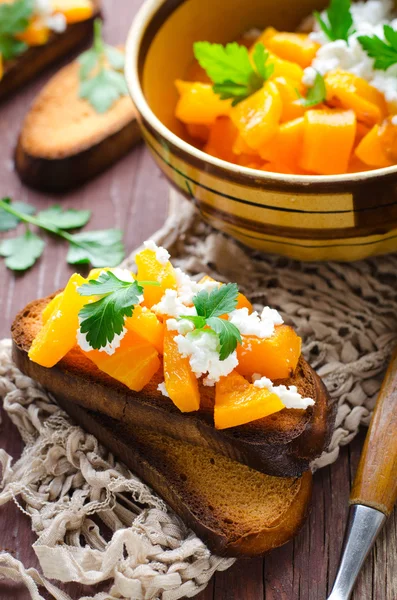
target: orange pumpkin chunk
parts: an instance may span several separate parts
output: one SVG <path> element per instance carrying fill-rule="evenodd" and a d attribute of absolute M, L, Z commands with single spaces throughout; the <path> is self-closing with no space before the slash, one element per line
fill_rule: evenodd
<path fill-rule="evenodd" d="M 259 150 L 261 157 L 265 160 L 283 165 L 292 172 L 299 172 L 299 168 L 298 163 L 303 140 L 305 126 L 303 117 L 291 121 L 280 125 L 279 130 L 274 139 Z"/>
<path fill-rule="evenodd" d="M 144 305 L 149 308 L 158 303 L 164 295 L 166 289 L 177 289 L 177 284 L 176 275 L 173 267 L 169 261 L 164 265 L 157 260 L 155 250 L 145 249 L 136 255 L 135 261 L 138 268 L 137 277 L 138 281 L 156 281 L 161 285 L 157 286 L 145 286 L 144 291 Z"/>
<path fill-rule="evenodd" d="M 394 163 L 389 159 L 387 155 L 379 133 L 379 126 L 375 125 L 361 141 L 355 150 L 355 154 L 362 162 L 371 167 L 375 167 L 380 168 L 392 166 Z"/>
<path fill-rule="evenodd" d="M 51 0 L 51 5 L 54 12 L 61 12 L 65 17 L 68 24 L 71 24 L 89 19 L 93 16 L 94 12 L 93 4 L 91 0 Z"/>
<path fill-rule="evenodd" d="M 349 109 L 354 111 L 358 120 L 370 126 L 380 122 L 387 113 L 387 105 L 383 94 L 365 80 L 351 73 L 340 70 L 329 72 L 325 77 L 327 93 L 327 102 L 334 103 L 338 107 Z"/>
<path fill-rule="evenodd" d="M 164 325 L 150 309 L 138 305 L 134 309 L 132 317 L 127 317 L 125 321 L 125 326 L 129 331 L 133 331 L 156 348 L 157 351 L 161 354 L 163 353 L 164 331 Z"/>
<path fill-rule="evenodd" d="M 182 412 L 188 412 L 197 411 L 200 406 L 200 395 L 197 379 L 191 370 L 188 358 L 181 358 L 175 338 L 176 334 L 167 330 L 166 329 L 164 339 L 164 379 L 167 392 L 174 403 Z"/>
<path fill-rule="evenodd" d="M 245 142 L 253 149 L 258 149 L 274 137 L 277 132 L 282 112 L 282 106 L 281 97 L 277 87 L 273 82 L 267 81 L 264 86 L 260 90 L 241 102 L 233 108 L 230 114 L 231 118 Z"/>
<path fill-rule="evenodd" d="M 303 68 L 294 62 L 280 58 L 274 54 L 269 53 L 268 63 L 274 65 L 274 69 L 273 73 L 272 78 L 276 78 L 281 76 L 291 80 L 297 81 L 301 82 L 304 74 Z"/>
<path fill-rule="evenodd" d="M 85 352 L 85 355 L 102 371 L 125 385 L 130 389 L 137 392 L 141 391 L 150 381 L 161 365 L 156 349 L 150 344 L 134 332 L 128 331 L 121 341 L 120 346 L 113 355 L 109 355 L 103 351 L 94 350 L 89 352 Z"/>
<path fill-rule="evenodd" d="M 356 133 L 356 116 L 352 110 L 309 110 L 305 114 L 303 145 L 300 163 L 301 168 L 307 171 L 323 175 L 346 173 L 354 144 Z"/>
<path fill-rule="evenodd" d="M 238 344 L 237 349 L 237 356 L 239 363 L 236 369 L 242 376 L 251 376 L 256 373 L 269 378 L 273 380 L 289 378 L 296 368 L 301 352 L 301 339 L 290 326 L 282 325 L 276 327 L 273 337 L 261 339 L 255 336 L 242 336 L 242 344 Z"/>
<path fill-rule="evenodd" d="M 91 298 L 80 296 L 76 288 L 86 283 L 86 279 L 75 273 L 70 279 L 62 295 L 62 299 L 57 309 L 48 319 L 34 340 L 29 352 L 29 358 L 34 362 L 44 367 L 51 368 L 61 360 L 77 343 L 77 331 L 79 326 L 78 313 L 89 300 Z"/>
<path fill-rule="evenodd" d="M 215 428 L 222 429 L 239 426 L 265 417 L 280 411 L 285 408 L 279 397 L 275 394 L 264 388 L 258 388 L 251 384 L 241 375 L 235 371 L 223 378 L 216 385 L 214 416 Z"/>
<path fill-rule="evenodd" d="M 186 124 L 186 128 L 190 136 L 196 140 L 207 143 L 210 135 L 210 130 L 207 125 L 193 124 Z"/>
<path fill-rule="evenodd" d="M 231 101 L 227 100 L 221 100 L 219 96 L 212 90 L 212 85 L 198 82 L 188 82 L 177 80 L 175 83 L 180 96 L 176 108 L 176 117 L 184 123 L 210 125 L 220 116 L 228 116 L 231 109 Z"/>
<path fill-rule="evenodd" d="M 233 146 L 239 132 L 229 117 L 219 117 L 211 127 L 210 136 L 208 142 L 204 148 L 204 151 L 211 155 L 223 160 L 230 162 L 235 162 L 235 155 L 233 152 Z"/>
<path fill-rule="evenodd" d="M 40 17 L 34 17 L 30 22 L 27 28 L 23 32 L 16 34 L 16 38 L 29 46 L 38 46 L 46 44 L 48 42 L 50 35 L 50 29 L 48 28 Z"/>
<path fill-rule="evenodd" d="M 261 36 L 258 41 L 262 41 L 267 49 L 281 58 L 298 64 L 303 68 L 309 67 L 315 57 L 320 45 L 312 40 L 307 34 L 300 33 L 280 32 L 269 26 Z"/>
<path fill-rule="evenodd" d="M 43 311 L 41 317 L 42 315 L 42 323 L 45 324 L 54 313 L 58 311 L 63 298 L 63 292 L 60 292 L 62 293 L 56 295 L 47 305 Z"/>
<path fill-rule="evenodd" d="M 279 91 L 282 102 L 282 107 L 281 122 L 284 123 L 298 118 L 303 116 L 307 109 L 299 102 L 298 91 L 303 97 L 304 93 L 304 87 L 300 81 L 290 80 L 285 77 L 280 77 L 273 79 Z"/>

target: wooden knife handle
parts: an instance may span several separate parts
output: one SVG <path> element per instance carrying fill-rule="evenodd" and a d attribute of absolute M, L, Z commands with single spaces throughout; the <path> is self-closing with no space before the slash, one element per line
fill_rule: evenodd
<path fill-rule="evenodd" d="M 377 402 L 366 439 L 350 498 L 350 504 L 362 504 L 376 509 L 389 516 L 397 500 L 397 350 L 393 357 L 382 386 Z"/>

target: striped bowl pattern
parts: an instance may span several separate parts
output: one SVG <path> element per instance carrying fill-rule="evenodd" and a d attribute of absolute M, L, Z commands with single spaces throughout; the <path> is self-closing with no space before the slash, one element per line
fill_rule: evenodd
<path fill-rule="evenodd" d="M 192 45 L 197 40 L 225 42 L 238 38 L 244 30 L 254 27 L 264 28 L 267 24 L 283 30 L 294 30 L 302 20 L 315 9 L 322 9 L 329 1 L 301 0 L 297 3 L 290 0 L 176 0 L 147 0 L 133 23 L 127 44 L 126 73 L 131 95 L 136 106 L 144 139 L 158 166 L 174 186 L 197 205 L 204 218 L 214 226 L 252 247 L 306 261 L 323 260 L 352 261 L 397 250 L 397 167 L 355 174 L 332 176 L 294 176 L 269 173 L 234 165 L 210 156 L 193 146 L 182 126 L 173 116 L 177 97 L 174 82 L 175 78 L 182 78 L 193 58 Z"/>

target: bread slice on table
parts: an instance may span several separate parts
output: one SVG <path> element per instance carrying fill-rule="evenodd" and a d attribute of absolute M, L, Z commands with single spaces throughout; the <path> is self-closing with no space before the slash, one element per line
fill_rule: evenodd
<path fill-rule="evenodd" d="M 81 184 L 99 174 L 117 161 L 133 148 L 140 137 L 135 108 L 129 96 L 124 96 L 117 100 L 110 109 L 103 114 L 99 114 L 87 101 L 79 97 L 79 63 L 75 61 L 62 69 L 48 82 L 36 99 L 24 121 L 17 146 L 15 156 L 16 169 L 22 181 L 33 188 L 49 192 L 64 192 Z"/>
<path fill-rule="evenodd" d="M 321 380 L 302 357 L 294 376 L 287 381 L 277 382 L 297 386 L 301 395 L 315 399 L 315 405 L 305 410 L 285 409 L 278 413 L 245 425 L 223 430 L 216 430 L 213 423 L 214 388 L 202 387 L 201 408 L 198 412 L 184 414 L 156 389 L 163 378 L 161 370 L 141 392 L 136 393 L 98 369 L 77 346 L 53 368 L 47 369 L 29 360 L 28 354 L 31 344 L 41 327 L 41 314 L 53 296 L 34 301 L 18 314 L 12 326 L 13 348 L 13 357 L 20 370 L 40 383 L 56 396 L 63 397 L 90 410 L 97 411 L 133 427 L 143 427 L 195 445 L 213 450 L 231 459 L 267 474 L 282 477 L 296 477 L 309 469 L 310 463 L 326 449 L 329 443 L 335 421 L 335 409 Z"/>
<path fill-rule="evenodd" d="M 89 411 L 58 395 L 57 402 L 76 422 L 93 435 L 125 463 L 132 471 L 153 488 L 196 534 L 218 555 L 242 557 L 260 555 L 287 542 L 298 533 L 307 515 L 312 486 L 312 476 L 309 471 L 300 478 L 282 478 L 265 475 L 206 448 L 192 445 L 157 432 L 129 426 L 98 413 Z"/>
<path fill-rule="evenodd" d="M 92 17 L 88 19 L 74 23 L 68 24 L 64 33 L 58 33 L 52 32 L 49 40 L 46 44 L 29 48 L 16 58 L 5 62 L 3 76 L 0 82 L 0 100 L 6 97 L 35 77 L 47 67 L 61 58 L 65 56 L 79 46 L 87 42 L 91 35 L 93 30 L 93 23 L 95 19 L 100 16 L 101 4 L 100 0 L 93 0 L 94 8 L 94 13 Z"/>

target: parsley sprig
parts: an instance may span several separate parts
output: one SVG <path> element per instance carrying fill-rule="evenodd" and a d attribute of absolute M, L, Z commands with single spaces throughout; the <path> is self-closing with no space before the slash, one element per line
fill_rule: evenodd
<path fill-rule="evenodd" d="M 71 234 L 69 230 L 78 229 L 86 225 L 90 219 L 92 213 L 87 210 L 62 209 L 57 204 L 34 215 L 35 209 L 30 205 L 22 203 L 12 203 L 8 197 L 0 201 L 0 231 L 8 231 L 16 228 L 20 222 L 27 224 L 24 234 L 16 237 L 3 240 L 0 244 L 0 256 L 6 257 L 5 264 L 10 270 L 23 271 L 33 266 L 44 250 L 45 246 L 44 240 L 31 230 L 29 226 L 33 225 L 70 243 L 67 258 L 68 264 L 90 264 L 95 267 L 114 266 L 118 265 L 124 258 L 124 249 L 122 241 L 122 231 L 115 229 L 83 232 Z"/>
<path fill-rule="evenodd" d="M 361 45 L 368 55 L 370 57 L 374 59 L 374 65 L 375 69 L 386 70 L 391 66 L 397 63 L 397 32 L 389 25 L 384 25 L 383 29 L 384 33 L 385 41 L 380 38 L 376 35 L 370 36 L 360 36 L 357 38 Z"/>
<path fill-rule="evenodd" d="M 316 11 L 314 12 L 314 16 L 322 30 L 330 41 L 343 40 L 348 41 L 349 37 L 354 31 L 354 23 L 351 8 L 351 0 L 331 0 L 330 4 L 327 10 L 325 11 L 326 19 L 322 18 L 321 14 Z"/>
<path fill-rule="evenodd" d="M 33 0 L 17 0 L 12 3 L 4 3 L 0 4 L 0 53 L 5 60 L 9 60 L 21 54 L 27 49 L 27 45 L 23 42 L 17 39 L 16 35 L 25 31 L 29 24 L 30 17 L 32 16 L 34 9 L 34 4 Z"/>
<path fill-rule="evenodd" d="M 252 57 L 252 63 L 247 47 L 234 42 L 225 46 L 204 41 L 194 43 L 194 54 L 199 63 L 213 82 L 213 90 L 220 96 L 222 100 L 231 99 L 234 106 L 260 89 L 264 83 L 274 72 L 274 65 L 268 63 L 269 55 L 262 43 L 256 44 Z"/>
<path fill-rule="evenodd" d="M 102 21 L 98 18 L 94 24 L 94 43 L 92 48 L 84 53 L 79 57 L 80 69 L 80 97 L 86 99 L 98 113 L 106 113 L 117 99 L 128 94 L 128 90 L 123 71 L 125 60 L 123 52 L 116 48 L 104 43 L 102 35 Z"/>
<path fill-rule="evenodd" d="M 242 342 L 240 333 L 236 326 L 227 320 L 220 318 L 222 316 L 236 309 L 239 291 L 237 285 L 229 283 L 209 292 L 203 290 L 196 295 L 192 300 L 197 312 L 197 316 L 182 316 L 179 318 L 191 321 L 194 325 L 196 331 L 202 331 L 209 328 L 219 336 L 219 348 L 220 360 L 224 360 L 233 353 L 237 346 L 237 344 Z"/>
<path fill-rule="evenodd" d="M 317 72 L 314 82 L 314 85 L 308 89 L 307 93 L 306 98 L 302 97 L 298 90 L 298 93 L 299 98 L 299 103 L 303 106 L 308 108 L 319 105 L 326 100 L 327 92 L 324 78 L 321 74 Z"/>
<path fill-rule="evenodd" d="M 97 280 L 92 280 L 76 289 L 81 296 L 95 296 L 100 298 L 96 301 L 85 305 L 79 314 L 81 332 L 86 335 L 86 339 L 93 349 L 101 349 L 114 340 L 115 336 L 122 333 L 124 326 L 125 318 L 133 315 L 134 308 L 140 302 L 145 286 L 150 285 L 159 286 L 158 282 L 128 282 L 120 280 L 116 275 L 109 271 L 101 274 Z"/>

